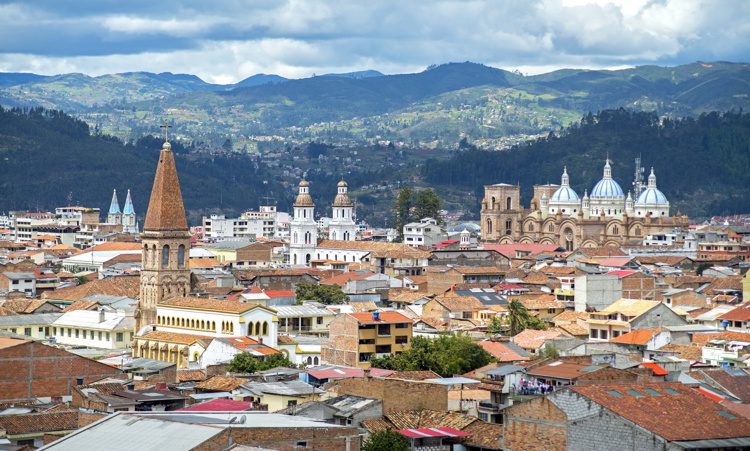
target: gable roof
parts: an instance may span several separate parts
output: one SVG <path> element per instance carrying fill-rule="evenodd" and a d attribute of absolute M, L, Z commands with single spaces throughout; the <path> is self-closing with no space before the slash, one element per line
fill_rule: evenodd
<path fill-rule="evenodd" d="M 750 302 L 748 303 L 744 303 L 729 311 L 718 317 L 720 320 L 741 321 L 746 321 L 750 320 Z"/>
<path fill-rule="evenodd" d="M 125 296 L 134 299 L 138 298 L 140 291 L 140 279 L 136 276 L 118 276 L 105 279 L 99 279 L 87 282 L 81 285 L 66 287 L 51 291 L 42 293 L 42 298 L 47 299 L 63 301 L 77 301 L 90 296 L 102 294 L 116 296 Z"/>
<path fill-rule="evenodd" d="M 211 342 L 215 337 L 193 334 L 189 334 L 172 332 L 160 331 L 156 330 L 136 338 L 145 340 L 149 340 L 191 345 L 197 341 L 202 341 L 207 344 Z"/>
<path fill-rule="evenodd" d="M 620 313 L 626 316 L 637 317 L 645 313 L 662 303 L 658 301 L 651 301 L 636 299 L 620 299 L 599 312 L 596 314 L 609 314 Z"/>
<path fill-rule="evenodd" d="M 476 298 L 472 296 L 461 296 L 456 295 L 452 296 L 438 296 L 429 302 L 436 302 L 452 312 L 461 311 L 474 311 L 484 309 L 484 305 Z"/>
<path fill-rule="evenodd" d="M 603 407 L 649 431 L 658 435 L 669 441 L 684 441 L 746 437 L 750 437 L 750 420 L 741 417 L 730 418 L 718 412 L 723 410 L 723 406 L 694 390 L 680 383 L 664 383 L 660 384 L 597 385 L 573 386 L 571 390 L 595 402 Z M 635 396 L 627 391 L 636 390 L 642 396 Z M 653 389 L 659 396 L 650 393 Z M 613 390 L 621 395 L 612 395 Z"/>
<path fill-rule="evenodd" d="M 527 329 L 511 338 L 511 340 L 522 348 L 534 350 L 543 346 L 546 340 L 552 339 L 564 335 L 558 330 L 539 330 Z"/>
<path fill-rule="evenodd" d="M 406 316 L 396 311 L 381 311 L 379 314 L 380 321 L 376 321 L 373 317 L 373 313 L 366 312 L 356 313 L 349 313 L 348 315 L 352 317 L 361 324 L 369 324 L 392 323 L 410 323 L 413 321 Z"/>
<path fill-rule="evenodd" d="M 224 301 L 210 298 L 192 297 L 175 297 L 163 300 L 157 305 L 163 307 L 169 307 L 198 310 L 208 310 L 217 312 L 232 313 L 240 314 L 258 308 L 273 312 L 275 311 L 270 308 L 256 304 L 252 304 L 233 301 Z"/>
<path fill-rule="evenodd" d="M 480 340 L 478 343 L 483 349 L 495 357 L 499 362 L 503 362 L 526 361 L 530 360 L 528 352 L 526 351 L 515 343 L 511 342 L 503 342 L 487 340 Z"/>
<path fill-rule="evenodd" d="M 609 342 L 632 345 L 646 345 L 655 335 L 667 329 L 658 328 L 656 329 L 645 329 L 635 330 L 611 339 Z"/>

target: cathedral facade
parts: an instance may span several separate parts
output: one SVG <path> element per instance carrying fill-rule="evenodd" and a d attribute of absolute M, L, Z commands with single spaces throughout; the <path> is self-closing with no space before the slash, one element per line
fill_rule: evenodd
<path fill-rule="evenodd" d="M 687 227 L 689 218 L 679 215 L 670 216 L 670 205 L 665 195 L 657 188 L 655 175 L 652 168 L 646 187 L 636 194 L 635 199 L 629 191 L 626 195 L 617 181 L 613 179 L 610 161 L 606 159 L 602 179 L 594 186 L 590 194 L 586 191 L 582 199 L 570 186 L 567 170 L 563 170 L 560 184 L 534 185 L 534 195 L 529 208 L 524 208 L 520 202 L 520 186 L 504 184 L 486 185 L 481 208 L 481 235 L 483 241 L 498 243 L 527 243 L 556 244 L 568 250 L 584 247 L 593 247 L 641 242 L 646 235 L 670 231 L 676 227 Z"/>

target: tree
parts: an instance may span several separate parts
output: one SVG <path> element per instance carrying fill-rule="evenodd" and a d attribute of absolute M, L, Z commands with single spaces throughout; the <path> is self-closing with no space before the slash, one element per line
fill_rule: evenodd
<path fill-rule="evenodd" d="M 704 274 L 703 273 L 705 270 L 710 268 L 712 266 L 708 263 L 707 263 L 703 262 L 705 263 L 700 263 L 696 269 L 696 274 L 700 276 Z"/>
<path fill-rule="evenodd" d="M 527 309 L 518 299 L 511 301 L 508 306 L 510 331 L 510 335 L 514 336 L 526 329 L 542 330 L 546 329 L 546 325 L 542 319 L 530 316 Z"/>
<path fill-rule="evenodd" d="M 413 338 L 412 347 L 407 351 L 398 354 L 372 358 L 370 362 L 372 367 L 404 371 L 418 371 L 431 370 L 443 376 L 451 376 L 457 374 L 463 374 L 487 364 L 493 359 L 491 355 L 465 335 L 443 335 L 435 339 L 417 336 Z"/>
<path fill-rule="evenodd" d="M 256 357 L 246 352 L 242 352 L 234 356 L 227 368 L 228 372 L 239 373 L 253 373 L 279 367 L 285 367 L 292 368 L 296 367 L 288 358 L 285 354 L 281 353 L 275 354 L 261 358 Z"/>
<path fill-rule="evenodd" d="M 342 304 L 348 300 L 348 297 L 338 285 L 321 285 L 314 283 L 301 283 L 297 285 L 296 294 L 299 304 L 304 300 L 314 300 L 327 305 L 334 304 Z"/>
<path fill-rule="evenodd" d="M 492 318 L 488 326 L 488 331 L 492 334 L 498 334 L 507 329 L 507 324 L 500 315 L 496 315 L 492 317 Z"/>
<path fill-rule="evenodd" d="M 222 145 L 222 149 L 227 152 L 231 152 L 232 150 L 232 143 L 230 139 L 228 138 L 227 138 Z"/>
<path fill-rule="evenodd" d="M 374 432 L 363 442 L 362 451 L 407 451 L 409 448 L 409 442 L 404 436 L 393 430 L 386 429 Z"/>
<path fill-rule="evenodd" d="M 441 205 L 441 201 L 436 192 L 431 188 L 421 190 L 417 193 L 415 201 L 415 219 L 418 220 L 429 217 L 437 220 L 440 225 L 443 221 L 440 214 Z"/>
<path fill-rule="evenodd" d="M 398 235 L 397 240 L 399 242 L 403 241 L 403 227 L 412 219 L 413 191 L 410 187 L 402 187 L 399 191 L 394 203 L 393 212 L 393 223 Z"/>

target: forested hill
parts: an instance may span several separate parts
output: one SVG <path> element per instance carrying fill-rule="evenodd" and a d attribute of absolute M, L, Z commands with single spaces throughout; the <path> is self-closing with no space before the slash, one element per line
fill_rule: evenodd
<path fill-rule="evenodd" d="M 443 162 L 429 161 L 422 169 L 427 183 L 463 186 L 481 196 L 483 185 L 497 183 L 520 183 L 526 203 L 531 196 L 532 184 L 559 183 L 563 166 L 567 165 L 571 185 L 581 197 L 601 178 L 604 161 L 608 154 L 613 161 L 613 175 L 625 191 L 632 189 L 635 158 L 640 155 L 644 167 L 654 166 L 659 188 L 666 194 L 673 206 L 692 216 L 750 212 L 750 114 L 736 113 L 712 113 L 680 120 L 659 119 L 655 114 L 620 109 L 603 111 L 596 115 L 586 115 L 579 123 L 549 137 L 517 146 L 506 152 L 493 152 L 469 150 Z"/>
<path fill-rule="evenodd" d="M 159 139 L 146 137 L 133 144 L 124 144 L 115 138 L 90 133 L 88 125 L 59 111 L 38 108 L 27 110 L 0 108 L 0 212 L 12 210 L 46 210 L 67 204 L 71 198 L 74 204 L 101 208 L 105 215 L 113 189 L 119 190 L 121 206 L 127 189 L 131 190 L 138 217 L 145 215 L 161 143 Z M 204 156 L 191 153 L 178 142 L 173 142 L 173 151 L 181 154 L 177 162 L 186 207 L 193 223 L 212 208 L 235 212 L 257 207 L 264 195 L 285 194 L 287 190 L 279 187 L 278 182 L 268 177 L 266 170 L 247 156 Z"/>

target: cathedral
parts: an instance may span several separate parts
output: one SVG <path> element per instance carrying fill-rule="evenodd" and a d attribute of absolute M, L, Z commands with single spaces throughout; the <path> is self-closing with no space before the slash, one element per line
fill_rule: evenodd
<path fill-rule="evenodd" d="M 587 190 L 582 198 L 571 188 L 567 168 L 563 169 L 560 185 L 550 184 L 534 186 L 534 195 L 529 208 L 524 208 L 520 201 L 520 187 L 516 185 L 498 184 L 485 186 L 485 193 L 481 208 L 481 232 L 483 241 L 498 243 L 527 243 L 556 244 L 568 250 L 584 247 L 591 247 L 640 243 L 644 236 L 687 226 L 689 221 L 686 216 L 670 215 L 670 205 L 666 197 L 657 187 L 656 176 L 652 167 L 647 186 L 641 189 L 640 183 L 634 183 L 636 190 L 635 201 L 630 192 L 626 195 L 617 181 L 613 178 L 610 160 L 606 159 L 602 179 L 597 182 L 589 194 Z"/>
<path fill-rule="evenodd" d="M 318 225 L 314 218 L 315 205 L 309 191 L 309 182 L 302 180 L 299 184 L 299 190 L 293 208 L 293 215 L 290 224 L 290 263 L 294 266 L 309 266 L 318 245 Z M 329 224 L 329 240 L 354 241 L 356 237 L 357 226 L 354 220 L 354 204 L 348 194 L 348 184 L 342 180 L 337 184 L 337 193 L 332 204 L 332 218 Z"/>
<path fill-rule="evenodd" d="M 130 191 L 129 189 L 127 193 L 125 205 L 122 211 L 120 209 L 116 190 L 113 191 L 112 199 L 107 217 L 107 223 L 110 224 L 122 225 L 124 233 L 134 234 L 138 234 L 138 226 Z"/>

